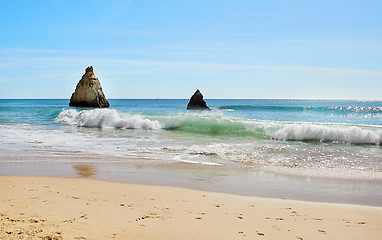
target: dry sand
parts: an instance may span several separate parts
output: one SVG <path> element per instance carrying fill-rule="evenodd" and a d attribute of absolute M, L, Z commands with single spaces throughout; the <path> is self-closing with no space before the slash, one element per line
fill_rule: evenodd
<path fill-rule="evenodd" d="M 87 179 L 74 179 L 39 177 L 14 177 L 2 176 L 0 180 L 0 216 L 1 222 L 0 239 L 196 239 L 339 239 L 382 239 L 382 208 L 350 205 L 318 203 L 249 197 L 184 189 L 173 187 L 151 186 L 116 183 Z"/>

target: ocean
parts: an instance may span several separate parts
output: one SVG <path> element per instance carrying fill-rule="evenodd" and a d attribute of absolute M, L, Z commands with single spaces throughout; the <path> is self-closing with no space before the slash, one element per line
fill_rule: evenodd
<path fill-rule="evenodd" d="M 349 203 L 382 206 L 382 101 L 291 100 L 275 99 L 206 99 L 211 111 L 185 111 L 188 99 L 110 99 L 110 109 L 71 108 L 68 99 L 49 100 L 18 100 L 0 100 L 0 175 L 35 175 L 81 177 L 92 177 L 115 181 L 179 186 L 248 195 Z"/>

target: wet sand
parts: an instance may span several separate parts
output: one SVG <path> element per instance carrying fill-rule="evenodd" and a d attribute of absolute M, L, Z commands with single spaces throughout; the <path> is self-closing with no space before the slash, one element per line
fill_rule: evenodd
<path fill-rule="evenodd" d="M 382 208 L 354 205 L 319 203 L 267 198 L 249 197 L 173 187 L 141 185 L 110 182 L 91 179 L 76 178 L 28 177 L 0 176 L 0 183 L 0 216 L 1 222 L 0 239 L 380 239 L 382 235 Z"/>
<path fill-rule="evenodd" d="M 47 163 L 19 162 L 12 162 L 8 163 L 0 156 L 0 176 L 43 176 L 48 177 L 87 178 L 116 182 L 149 185 L 171 186 L 197 190 L 219 192 L 239 195 L 272 198 L 300 200 L 305 201 L 339 203 L 382 207 L 382 183 L 370 181 L 346 181 L 316 178 L 304 178 L 271 173 L 259 170 L 235 169 L 229 169 L 213 167 L 197 166 L 190 164 L 163 165 L 124 163 L 99 164 L 95 163 L 101 156 L 79 155 L 91 159 L 92 163 L 60 163 L 66 159 L 56 158 Z"/>

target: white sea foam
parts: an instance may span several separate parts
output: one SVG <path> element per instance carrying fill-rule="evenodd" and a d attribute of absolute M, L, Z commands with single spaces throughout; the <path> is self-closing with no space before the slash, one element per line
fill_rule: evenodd
<path fill-rule="evenodd" d="M 336 142 L 340 143 L 361 144 L 375 144 L 379 145 L 382 141 L 382 130 L 374 130 L 366 129 L 356 126 L 345 126 L 335 125 L 337 126 L 318 125 L 307 123 L 302 123 L 300 124 L 294 124 L 288 125 L 277 131 L 272 135 L 273 138 L 281 140 L 297 140 L 301 141 L 306 140 L 318 140 L 322 142 Z"/>
<path fill-rule="evenodd" d="M 324 142 L 355 144 L 373 144 L 380 145 L 382 142 L 382 129 L 379 127 L 355 125 L 337 124 L 294 123 L 254 120 L 250 121 L 245 121 L 241 119 L 223 117 L 218 114 L 177 115 L 161 116 L 153 116 L 158 120 L 148 119 L 139 114 L 134 114 L 120 113 L 113 109 L 101 109 L 77 111 L 73 109 L 68 110 L 64 110 L 57 116 L 56 121 L 58 122 L 81 127 L 96 128 L 144 129 L 152 130 L 152 129 L 175 128 L 180 131 L 213 135 L 250 136 L 256 139 L 269 138 L 287 141 L 307 141 L 314 140 Z"/>
<path fill-rule="evenodd" d="M 280 174 L 288 176 L 297 176 L 307 178 L 329 179 L 342 180 L 352 180 L 375 181 L 382 181 L 382 172 L 374 171 L 365 171 L 361 169 L 343 168 L 336 167 L 332 168 L 316 167 L 303 167 L 295 168 L 280 166 L 263 166 L 262 170 L 273 173 Z"/>
<path fill-rule="evenodd" d="M 382 180 L 380 159 L 382 155 L 379 147 L 354 146 L 350 145 L 339 148 L 332 144 L 314 144 L 286 143 L 278 141 L 267 141 L 248 139 L 205 138 L 202 142 L 199 137 L 180 137 L 172 131 L 100 131 L 92 129 L 83 129 L 66 126 L 55 129 L 48 129 L 27 125 L 0 125 L 0 150 L 4 155 L 1 161 L 44 162 L 58 161 L 65 163 L 79 162 L 92 163 L 109 163 L 130 162 L 135 161 L 146 164 L 162 164 L 178 162 L 186 162 L 203 165 L 219 165 L 231 168 L 242 167 L 264 170 L 285 175 L 292 175 L 322 178 L 345 179 L 357 179 L 378 181 Z M 106 156 L 98 159 L 72 157 L 78 154 Z M 4 156 L 10 153 L 16 153 L 17 158 L 8 158 Z"/>
<path fill-rule="evenodd" d="M 58 122 L 63 123 L 70 125 L 74 125 L 79 127 L 100 128 L 111 128 L 134 129 L 160 129 L 161 127 L 160 123 L 155 120 L 144 119 L 141 115 L 132 115 L 128 116 L 124 115 L 120 115 L 116 110 L 112 109 L 103 109 L 85 110 L 78 112 L 73 109 L 63 111 L 54 119 Z"/>

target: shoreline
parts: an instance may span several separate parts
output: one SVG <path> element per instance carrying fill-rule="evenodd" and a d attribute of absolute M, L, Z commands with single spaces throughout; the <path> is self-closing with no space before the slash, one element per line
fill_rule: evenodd
<path fill-rule="evenodd" d="M 40 238 L 45 239 L 152 239 L 239 239 L 247 237 L 259 239 L 379 239 L 382 234 L 382 207 L 377 207 L 330 203 L 321 203 L 269 198 L 251 197 L 174 187 L 130 184 L 83 178 L 0 176 L 0 187 L 4 190 L 0 196 L 1 210 L 0 214 L 1 222 L 0 235 L 2 239 Z"/>
<path fill-rule="evenodd" d="M 184 165 L 179 166 L 125 163 L 100 164 L 94 163 L 102 156 L 94 155 L 89 157 L 90 163 L 77 162 L 52 164 L 48 163 L 17 163 L 13 162 L 5 163 L 0 163 L 0 175 L 9 176 L 38 176 L 53 177 L 86 178 L 123 183 L 178 187 L 205 191 L 258 197 L 288 199 L 306 201 L 329 203 L 351 204 L 382 207 L 382 186 L 381 182 L 336 180 L 315 178 L 305 178 L 272 173 L 259 170 L 248 170 L 216 168 L 199 168 L 192 165 L 188 167 Z"/>

